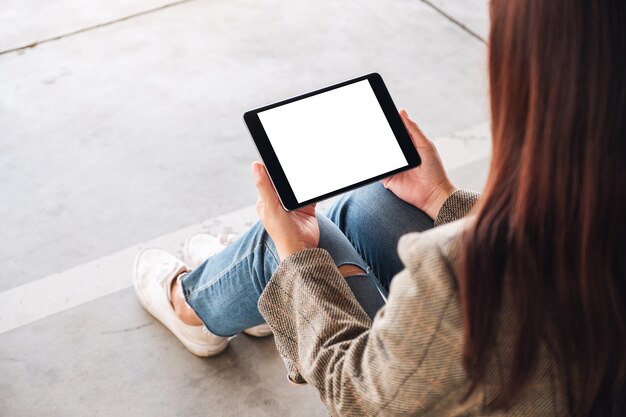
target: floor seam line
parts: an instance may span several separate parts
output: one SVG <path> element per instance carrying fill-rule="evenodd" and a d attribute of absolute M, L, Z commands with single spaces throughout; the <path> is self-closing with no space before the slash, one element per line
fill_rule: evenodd
<path fill-rule="evenodd" d="M 86 27 L 47 38 L 39 41 L 35 41 L 28 44 L 0 51 L 0 56 L 6 54 L 36 47 L 43 44 L 67 38 L 76 35 L 118 23 L 130 20 L 134 18 L 142 16 L 163 10 L 183 4 L 192 2 L 198 0 L 179 0 L 174 2 L 150 9 L 138 12 L 119 18 L 109 21 Z"/>
<path fill-rule="evenodd" d="M 447 13 L 441 8 L 432 3 L 430 0 L 420 0 L 425 4 L 457 26 L 470 35 L 484 44 L 487 44 L 487 41 L 477 33 L 471 29 L 466 25 L 459 20 L 455 18 Z"/>

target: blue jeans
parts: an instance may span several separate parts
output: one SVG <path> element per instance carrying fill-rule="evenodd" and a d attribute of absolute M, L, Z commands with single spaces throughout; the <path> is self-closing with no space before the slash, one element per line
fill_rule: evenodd
<path fill-rule="evenodd" d="M 359 302 L 368 315 L 373 318 L 377 310 L 384 304 L 381 293 L 385 298 L 392 279 L 403 267 L 396 250 L 399 238 L 406 233 L 425 230 L 433 227 L 433 220 L 422 211 L 402 201 L 380 184 L 376 183 L 346 194 L 331 207 L 326 214 L 317 213 L 320 229 L 319 247 L 327 250 L 337 266 L 351 264 L 360 267 L 366 274 L 347 277 L 347 282 Z M 265 322 L 258 310 L 257 304 L 262 292 L 279 264 L 279 260 L 274 243 L 258 221 L 250 230 L 221 252 L 211 257 L 181 280 L 184 295 L 188 303 L 212 333 L 222 336 L 230 336 Z"/>

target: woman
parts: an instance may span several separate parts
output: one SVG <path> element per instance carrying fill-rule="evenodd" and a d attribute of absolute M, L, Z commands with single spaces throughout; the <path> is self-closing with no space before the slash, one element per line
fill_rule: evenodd
<path fill-rule="evenodd" d="M 404 112 L 400 113 L 424 163 L 419 167 L 345 196 L 323 217 L 311 207 L 288 213 L 282 210 L 261 163 L 253 164 L 260 199 L 257 207 L 262 223 L 194 269 L 160 251 L 147 251 L 137 259 L 134 284 L 142 304 L 166 325 L 195 353 L 207 356 L 223 351 L 230 335 L 268 321 L 291 381 L 313 384 L 332 415 L 527 415 L 626 416 L 626 97 L 626 4 L 620 0 L 492 0 L 489 68 L 494 156 L 485 192 L 469 217 L 465 215 L 477 201 L 474 193 L 456 190 L 447 178 L 434 147 Z M 200 237 L 186 249 L 194 264 L 220 247 L 208 237 Z M 360 283 L 373 278 L 389 293 L 386 306 L 379 308 Z"/>

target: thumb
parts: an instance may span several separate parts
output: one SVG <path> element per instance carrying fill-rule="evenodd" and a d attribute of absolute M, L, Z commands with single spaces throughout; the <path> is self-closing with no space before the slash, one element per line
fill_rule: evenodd
<path fill-rule="evenodd" d="M 274 189 L 272 185 L 269 177 L 264 166 L 261 162 L 255 161 L 252 165 L 252 169 L 255 179 L 257 189 L 261 200 L 265 206 L 272 207 L 279 204 L 278 198 Z"/>
<path fill-rule="evenodd" d="M 404 125 L 408 132 L 415 147 L 419 149 L 419 148 L 432 147 L 433 145 L 425 136 L 419 127 L 409 116 L 405 109 L 400 109 L 400 115 Z"/>

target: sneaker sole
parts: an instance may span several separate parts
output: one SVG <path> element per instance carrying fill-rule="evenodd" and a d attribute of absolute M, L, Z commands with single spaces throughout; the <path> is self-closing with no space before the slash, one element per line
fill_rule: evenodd
<path fill-rule="evenodd" d="M 226 339 L 218 345 L 209 346 L 192 342 L 177 334 L 175 330 L 167 323 L 159 318 L 149 302 L 144 298 L 143 294 L 138 291 L 135 281 L 137 266 L 137 262 L 142 252 L 137 256 L 133 270 L 133 283 L 134 291 L 139 302 L 143 309 L 151 315 L 172 333 L 187 349 L 195 355 L 201 357 L 210 357 L 218 355 L 228 347 L 229 341 Z"/>
<path fill-rule="evenodd" d="M 264 337 L 266 337 L 271 335 L 274 333 L 269 329 L 256 329 L 256 327 L 255 327 L 244 330 L 243 333 L 244 333 L 250 336 L 259 338 Z"/>

